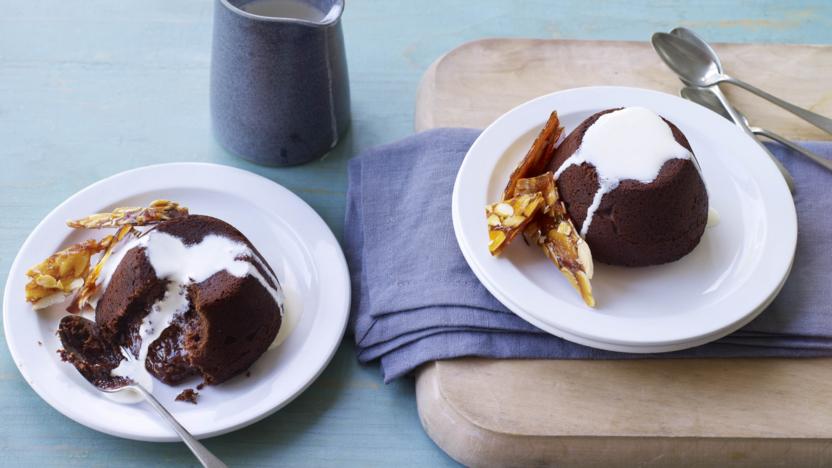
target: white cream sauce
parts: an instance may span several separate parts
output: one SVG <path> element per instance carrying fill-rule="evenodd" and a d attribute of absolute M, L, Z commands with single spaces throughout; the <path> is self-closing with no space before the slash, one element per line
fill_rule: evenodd
<path fill-rule="evenodd" d="M 581 236 L 586 236 L 596 211 L 605 195 L 617 188 L 621 181 L 631 179 L 645 184 L 654 181 L 664 164 L 671 159 L 691 159 L 692 154 L 674 139 L 671 129 L 659 115 L 648 109 L 640 107 L 627 107 L 602 115 L 586 130 L 579 148 L 559 168 L 555 175 L 556 180 L 567 167 L 588 163 L 593 165 L 598 175 L 599 186 L 588 209 L 581 231 Z"/>
<path fill-rule="evenodd" d="M 720 216 L 717 210 L 709 207 L 706 228 L 712 228 L 716 226 L 720 223 Z"/>

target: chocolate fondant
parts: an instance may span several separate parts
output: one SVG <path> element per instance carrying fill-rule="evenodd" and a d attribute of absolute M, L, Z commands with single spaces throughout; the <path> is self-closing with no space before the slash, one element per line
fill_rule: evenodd
<path fill-rule="evenodd" d="M 671 159 L 664 163 L 656 179 L 648 184 L 633 180 L 622 180 L 618 187 L 605 195 L 595 213 L 585 237 L 595 260 L 608 264 L 630 266 L 643 266 L 659 264 L 677 260 L 693 250 L 698 243 L 706 227 L 708 211 L 708 198 L 705 186 L 698 169 L 692 159 Z M 588 209 L 599 186 L 597 172 L 592 164 L 585 163 L 564 168 L 557 181 L 560 194 L 575 225 L 581 230 L 586 219 Z M 603 115 L 619 109 L 609 109 L 592 115 L 571 132 L 557 148 L 549 169 L 554 172 L 580 148 L 585 132 Z M 693 154 L 690 144 L 683 133 L 672 123 L 663 119 L 670 128 L 675 140 Z M 637 157 L 637 155 L 620 155 L 624 157 Z"/>
<path fill-rule="evenodd" d="M 259 279 L 250 274 L 239 277 L 221 269 L 203 281 L 184 285 L 179 293 L 187 295 L 188 310 L 174 316 L 170 325 L 149 345 L 145 367 L 150 374 L 168 384 L 176 384 L 192 376 L 201 376 L 206 384 L 217 384 L 245 371 L 265 352 L 275 339 L 281 324 L 281 307 Z M 97 303 L 94 322 L 75 316 L 66 317 L 61 323 L 61 339 L 67 351 L 76 342 L 95 342 L 105 358 L 106 367 L 113 369 L 113 357 L 119 347 L 124 346 L 137 358 L 142 345 L 139 330 L 151 307 L 165 296 L 169 280 L 158 278 L 144 246 L 134 246 L 126 253 L 112 274 L 106 289 Z M 248 247 L 249 251 L 260 259 L 242 258 L 238 260 L 249 260 L 270 287 L 280 288 L 272 279 L 275 275 L 260 254 L 244 235 L 228 223 L 208 216 L 192 215 L 158 224 L 155 230 L 179 239 L 186 246 L 198 245 L 208 235 L 219 236 Z M 87 361 L 95 361 L 95 355 L 89 355 Z M 268 274 L 262 268 L 269 268 Z"/>

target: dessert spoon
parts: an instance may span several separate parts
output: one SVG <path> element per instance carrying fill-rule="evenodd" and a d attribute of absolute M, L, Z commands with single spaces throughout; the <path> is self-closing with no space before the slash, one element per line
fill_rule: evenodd
<path fill-rule="evenodd" d="M 755 136 L 744 122 L 742 117 L 733 107 L 721 91 L 718 84 L 710 88 L 707 88 L 720 103 L 720 107 L 724 109 L 729 116 L 729 120 L 735 123 L 739 128 L 756 142 L 769 157 L 781 173 L 785 180 L 788 188 L 792 194 L 795 190 L 794 179 L 788 171 L 782 164 Z M 706 54 L 711 55 L 715 58 L 713 65 L 718 73 L 722 73 L 722 67 L 721 63 L 716 55 L 707 43 L 700 38 L 692 31 L 686 28 L 676 28 L 670 34 L 660 33 L 653 34 L 653 45 L 657 52 L 664 59 L 662 52 L 657 44 L 656 38 L 660 34 L 671 37 L 675 40 L 691 44 L 692 48 L 704 50 Z M 685 82 L 684 77 L 681 81 Z"/>
<path fill-rule="evenodd" d="M 731 117 L 710 88 L 699 88 L 688 86 L 681 90 L 682 97 L 699 104 L 721 115 L 731 121 Z M 832 161 L 824 158 L 807 149 L 796 144 L 784 137 L 771 131 L 762 128 L 749 126 L 749 130 L 756 135 L 775 141 L 801 154 L 827 169 L 832 171 Z M 737 110 L 737 113 L 746 125 L 748 125 L 748 121 L 747 117 Z"/>
<path fill-rule="evenodd" d="M 702 47 L 703 41 L 690 42 L 687 37 L 682 37 L 678 35 L 659 32 L 652 35 L 652 44 L 664 62 L 689 85 L 700 87 L 709 87 L 722 83 L 732 84 L 745 89 L 775 104 L 832 135 L 832 119 L 823 116 L 785 101 L 743 81 L 732 77 L 723 72 L 716 55 L 711 47 Z"/>
<path fill-rule="evenodd" d="M 81 340 L 77 340 L 74 335 L 61 327 L 59 333 L 64 349 L 63 359 L 71 362 L 81 375 L 98 390 L 107 393 L 119 393 L 125 391 L 130 391 L 141 396 L 174 430 L 203 466 L 207 468 L 226 468 L 225 464 L 214 455 L 185 429 L 144 386 L 130 377 L 113 375 L 114 366 L 118 365 L 121 361 L 117 354 L 110 352 L 100 341 L 86 334 Z M 132 353 L 126 347 L 120 347 L 121 355 L 129 360 L 134 359 Z"/>
<path fill-rule="evenodd" d="M 167 421 L 203 466 L 207 468 L 226 468 L 227 466 L 187 431 L 164 407 L 147 389 L 133 380 L 129 380 L 130 383 L 120 386 L 108 387 L 96 385 L 94 386 L 100 390 L 107 393 L 115 393 L 132 390 L 141 395 L 144 399 L 160 416 Z"/>

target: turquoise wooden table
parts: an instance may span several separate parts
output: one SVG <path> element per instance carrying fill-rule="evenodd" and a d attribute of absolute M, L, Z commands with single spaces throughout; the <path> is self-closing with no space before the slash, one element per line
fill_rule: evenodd
<path fill-rule="evenodd" d="M 234 158 L 217 146 L 210 133 L 207 93 L 212 4 L 205 0 L 148 0 L 141 2 L 38 0 L 5 3 L 0 14 L 0 208 L 0 279 L 4 282 L 13 257 L 29 232 L 50 209 L 84 186 L 117 172 L 149 164 L 178 161 L 207 161 L 236 166 L 262 174 L 291 189 L 316 209 L 341 239 L 343 228 L 347 160 L 367 147 L 396 140 L 412 132 L 413 104 L 419 77 L 436 57 L 465 41 L 489 36 L 646 40 L 651 32 L 683 25 L 699 30 L 711 41 L 748 42 L 832 43 L 832 3 L 827 1 L 777 2 L 712 1 L 706 2 L 599 2 L 591 8 L 584 2 L 515 1 L 349 1 L 344 21 L 352 94 L 353 121 L 350 133 L 335 151 L 316 163 L 289 169 L 262 168 Z M 206 445 L 231 466 L 351 465 L 356 466 L 412 465 L 438 466 L 455 464 L 424 435 L 417 415 L 412 380 L 404 379 L 385 386 L 376 368 L 357 365 L 350 336 L 346 338 L 329 367 L 303 395 L 273 416 L 238 432 L 206 441 Z M 46 405 L 23 381 L 3 343 L 0 347 L 0 464 L 11 466 L 195 465 L 195 461 L 182 444 L 150 444 L 123 440 L 94 432 L 69 420 Z"/>

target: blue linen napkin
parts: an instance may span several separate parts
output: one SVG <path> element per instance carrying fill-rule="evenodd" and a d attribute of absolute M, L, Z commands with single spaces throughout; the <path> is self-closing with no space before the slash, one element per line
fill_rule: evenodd
<path fill-rule="evenodd" d="M 798 246 L 792 274 L 778 297 L 758 318 L 739 331 L 715 342 L 685 351 L 649 355 L 617 353 L 585 347 L 545 333 L 507 310 L 481 285 L 468 266 L 458 248 L 451 221 L 451 194 L 458 167 L 480 131 L 469 129 L 436 129 L 412 136 L 393 144 L 374 148 L 350 161 L 345 230 L 346 253 L 352 278 L 353 292 L 351 323 L 360 362 L 380 361 L 386 382 L 406 374 L 427 361 L 468 356 L 499 358 L 609 359 L 660 357 L 832 357 L 832 288 L 828 287 L 832 264 L 832 198 L 827 191 L 832 185 L 832 173 L 777 145 L 769 146 L 794 176 L 798 188 L 795 198 L 799 223 Z M 832 143 L 806 143 L 806 147 L 822 155 L 832 156 Z"/>

